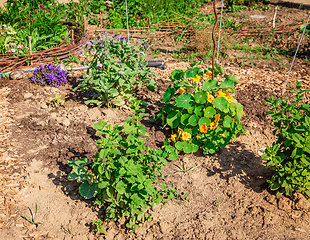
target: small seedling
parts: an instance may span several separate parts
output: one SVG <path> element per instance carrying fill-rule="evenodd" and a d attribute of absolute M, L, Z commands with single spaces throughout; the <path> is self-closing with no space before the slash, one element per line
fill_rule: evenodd
<path fill-rule="evenodd" d="M 107 234 L 105 227 L 102 225 L 104 223 L 99 219 L 95 221 L 92 223 L 96 226 L 95 227 L 93 231 L 97 232 L 99 234 Z"/>
<path fill-rule="evenodd" d="M 219 200 L 221 199 L 217 200 L 217 204 L 216 207 L 219 207 L 220 203 L 221 200 Z"/>
<path fill-rule="evenodd" d="M 35 211 L 33 215 L 31 208 L 30 210 L 30 207 L 29 210 L 31 214 L 31 219 L 29 216 L 25 215 L 26 220 L 31 224 L 31 225 L 27 227 L 22 230 L 25 230 L 27 229 L 32 225 L 35 225 L 37 228 L 40 223 L 42 226 L 42 223 L 38 222 L 36 222 L 37 208 L 37 203 L 35 203 Z"/>
<path fill-rule="evenodd" d="M 50 106 L 55 107 L 57 108 L 58 106 L 63 105 L 65 108 L 65 99 L 63 100 L 61 100 L 61 96 L 60 95 L 56 95 L 54 98 L 50 98 Z"/>
<path fill-rule="evenodd" d="M 245 164 L 247 163 L 243 160 L 242 159 L 241 164 Z"/>
<path fill-rule="evenodd" d="M 61 226 L 61 229 L 66 233 L 72 234 L 72 225 L 70 228 L 69 226 L 67 227 Z"/>

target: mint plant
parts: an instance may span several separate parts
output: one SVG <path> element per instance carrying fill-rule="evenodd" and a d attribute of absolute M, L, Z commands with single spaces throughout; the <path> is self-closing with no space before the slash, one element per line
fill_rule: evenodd
<path fill-rule="evenodd" d="M 93 125 L 99 135 L 105 136 L 96 142 L 100 148 L 96 154 L 92 157 L 94 161 L 89 161 L 85 158 L 75 161 L 68 160 L 68 165 L 72 167 L 72 171 L 68 174 L 68 179 L 83 182 L 79 189 L 80 194 L 87 199 L 95 197 L 95 203 L 100 207 L 105 207 L 106 214 L 105 216 L 106 220 L 114 221 L 121 218 L 127 218 L 126 227 L 134 229 L 138 228 L 138 223 L 146 221 L 153 217 L 146 213 L 154 204 L 160 204 L 163 200 L 163 196 L 170 199 L 177 195 L 181 194 L 173 188 L 169 189 L 164 185 L 164 191 L 158 190 L 155 184 L 160 176 L 162 167 L 167 163 L 166 159 L 167 153 L 161 150 L 154 150 L 145 145 L 146 138 L 148 135 L 143 125 L 139 123 L 140 119 L 149 115 L 144 113 L 145 109 L 139 109 L 139 101 L 134 101 L 132 108 L 136 113 L 133 117 L 128 117 L 123 126 L 116 125 L 113 127 L 104 121 L 100 121 Z"/>
<path fill-rule="evenodd" d="M 136 45 L 128 41 L 129 40 L 117 35 L 113 37 L 105 33 L 91 42 L 88 42 L 85 48 L 85 54 L 93 55 L 91 59 L 87 64 L 90 66 L 85 77 L 80 85 L 73 90 L 75 91 L 78 89 L 90 91 L 90 90 L 95 92 L 93 99 L 85 102 L 86 104 L 93 103 L 98 105 L 99 107 L 105 104 L 118 107 L 122 106 L 129 100 L 133 98 L 133 95 L 137 89 L 145 86 L 150 90 L 154 91 L 157 85 L 154 78 L 156 74 L 146 67 L 146 63 L 144 59 L 145 53 L 143 44 Z"/>
<path fill-rule="evenodd" d="M 288 99 L 283 100 L 279 98 L 274 100 L 272 95 L 269 100 L 265 100 L 265 102 L 271 105 L 270 110 L 266 115 L 272 115 L 275 129 L 272 133 L 277 137 L 277 141 L 273 143 L 271 147 L 267 146 L 264 154 L 261 158 L 268 159 L 266 167 L 272 167 L 275 172 L 271 179 L 267 181 L 269 184 L 270 189 L 276 191 L 277 196 L 284 193 L 288 196 L 291 196 L 294 191 L 302 193 L 308 198 L 310 197 L 310 124 L 310 104 L 300 104 L 304 96 L 304 92 L 310 91 L 310 89 L 301 90 L 301 83 L 297 81 L 296 84 L 296 90 L 288 88 L 288 90 L 294 91 L 295 95 L 292 103 L 289 103 Z"/>
<path fill-rule="evenodd" d="M 238 82 L 238 78 L 234 75 L 224 75 L 223 69 L 216 64 L 215 77 L 221 74 L 225 76 L 225 81 L 220 83 L 216 80 L 211 79 L 211 69 L 203 70 L 195 66 L 198 62 L 191 63 L 192 68 L 187 70 L 174 70 L 171 74 L 171 81 L 175 83 L 169 86 L 162 99 L 165 104 L 155 119 L 161 122 L 164 127 L 168 125 L 172 130 L 171 137 L 165 141 L 165 148 L 169 155 L 170 160 L 176 160 L 179 152 L 189 153 L 196 152 L 201 146 L 204 154 L 215 153 L 220 147 L 224 147 L 234 138 L 240 133 L 244 132 L 243 126 L 240 124 L 240 120 L 244 113 L 243 106 L 234 99 L 230 94 L 234 92 L 234 87 Z"/>

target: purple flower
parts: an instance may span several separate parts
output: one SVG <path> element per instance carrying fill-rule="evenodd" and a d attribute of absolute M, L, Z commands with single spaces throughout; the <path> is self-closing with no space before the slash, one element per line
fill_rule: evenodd
<path fill-rule="evenodd" d="M 41 65 L 35 70 L 31 79 L 34 82 L 39 84 L 52 86 L 56 87 L 60 86 L 64 83 L 67 83 L 67 73 L 63 70 L 61 70 L 59 65 L 55 65 L 51 63 L 48 63 L 44 65 Z"/>

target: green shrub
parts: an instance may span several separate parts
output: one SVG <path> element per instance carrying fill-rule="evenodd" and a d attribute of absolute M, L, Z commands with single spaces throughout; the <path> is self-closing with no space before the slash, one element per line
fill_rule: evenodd
<path fill-rule="evenodd" d="M 145 146 L 146 137 L 148 136 L 143 125 L 139 123 L 140 119 L 149 115 L 143 112 L 146 109 L 139 109 L 139 102 L 134 100 L 133 109 L 137 114 L 132 117 L 128 117 L 123 126 L 116 125 L 113 127 L 102 120 L 94 124 L 97 134 L 105 136 L 95 143 L 101 148 L 97 152 L 93 157 L 93 162 L 89 161 L 85 158 L 75 161 L 68 160 L 68 165 L 73 168 L 71 172 L 68 176 L 68 180 L 75 180 L 79 182 L 83 182 L 79 189 L 80 193 L 84 198 L 88 199 L 96 197 L 95 203 L 100 207 L 105 207 L 105 218 L 111 222 L 124 217 L 127 221 L 126 227 L 135 229 L 138 228 L 138 223 L 146 221 L 153 217 L 146 213 L 154 204 L 158 204 L 163 201 L 163 197 L 171 199 L 180 192 L 168 188 L 163 184 L 163 191 L 158 190 L 155 184 L 161 175 L 161 169 L 167 162 L 165 158 L 167 154 L 161 150 L 155 150 Z M 83 167 L 88 165 L 92 165 L 90 171 Z"/>
<path fill-rule="evenodd" d="M 262 157 L 264 159 L 268 159 L 266 168 L 272 166 L 276 173 L 272 176 L 271 180 L 267 181 L 271 190 L 275 190 L 277 195 L 285 193 L 287 196 L 291 196 L 293 192 L 300 192 L 308 198 L 310 197 L 310 115 L 310 104 L 300 104 L 304 96 L 303 92 L 310 91 L 309 89 L 301 90 L 301 83 L 296 81 L 296 86 L 297 90 L 289 89 L 295 93 L 295 96 L 292 103 L 289 103 L 288 99 L 282 100 L 279 98 L 274 100 L 272 95 L 269 100 L 265 100 L 265 102 L 271 105 L 270 110 L 272 110 L 266 114 L 272 115 L 275 129 L 272 133 L 277 137 L 277 141 L 273 143 L 271 147 L 267 146 L 265 153 Z"/>

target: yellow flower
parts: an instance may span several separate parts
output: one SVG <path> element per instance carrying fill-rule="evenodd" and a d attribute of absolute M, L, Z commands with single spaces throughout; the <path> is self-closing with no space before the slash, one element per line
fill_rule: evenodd
<path fill-rule="evenodd" d="M 208 102 L 211 103 L 214 101 L 214 97 L 213 96 L 208 94 L 207 99 Z"/>
<path fill-rule="evenodd" d="M 177 135 L 176 134 L 172 134 L 170 138 L 167 140 L 170 140 L 175 141 L 177 137 Z"/>
<path fill-rule="evenodd" d="M 196 75 L 193 79 L 194 82 L 199 82 L 201 78 L 199 75 Z"/>
<path fill-rule="evenodd" d="M 246 115 L 243 111 L 243 116 L 247 116 Z"/>
<path fill-rule="evenodd" d="M 207 129 L 208 129 L 206 125 L 207 124 L 202 124 L 204 125 L 200 125 L 199 128 L 200 132 L 203 133 L 207 133 Z"/>
<path fill-rule="evenodd" d="M 210 130 L 214 130 L 216 126 L 216 123 L 212 122 L 209 126 Z"/>
<path fill-rule="evenodd" d="M 218 122 L 220 118 L 220 114 L 218 114 L 214 116 L 215 120 L 214 122 L 217 123 Z"/>
<path fill-rule="evenodd" d="M 211 79 L 212 73 L 211 72 L 207 72 L 206 75 L 206 81 L 210 79 Z"/>
<path fill-rule="evenodd" d="M 223 91 L 219 90 L 218 95 L 218 97 L 222 97 L 226 98 L 226 95 Z"/>
<path fill-rule="evenodd" d="M 181 138 L 183 141 L 189 140 L 191 138 L 191 134 L 186 132 L 183 132 Z"/>
<path fill-rule="evenodd" d="M 182 94 L 185 93 L 186 90 L 182 87 L 180 87 L 177 91 L 176 93 Z"/>

